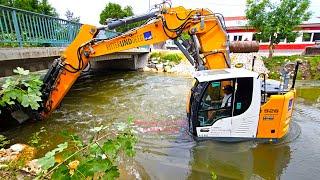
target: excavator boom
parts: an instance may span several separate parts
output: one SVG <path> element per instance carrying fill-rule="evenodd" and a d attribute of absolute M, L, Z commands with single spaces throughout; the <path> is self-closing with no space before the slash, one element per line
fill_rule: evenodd
<path fill-rule="evenodd" d="M 212 69 L 218 69 L 230 67 L 229 52 L 229 44 L 227 34 L 223 22 L 222 17 L 206 9 L 198 9 L 192 10 L 179 7 L 173 8 L 163 8 L 158 11 L 146 14 L 146 15 L 119 20 L 109 22 L 106 26 L 98 28 L 90 25 L 83 25 L 74 41 L 68 46 L 60 58 L 55 61 L 50 69 L 44 79 L 43 96 L 43 106 L 40 110 L 41 117 L 46 118 L 55 110 L 88 63 L 91 58 L 142 46 L 163 42 L 169 39 L 173 40 L 186 56 L 190 63 L 194 65 L 197 70 Z M 113 29 L 125 24 L 143 20 L 148 19 L 148 22 L 141 26 L 110 39 L 97 39 L 96 37 L 99 32 L 105 29 Z M 191 36 L 191 40 L 186 40 L 181 44 L 179 40 L 182 33 L 187 33 Z"/>

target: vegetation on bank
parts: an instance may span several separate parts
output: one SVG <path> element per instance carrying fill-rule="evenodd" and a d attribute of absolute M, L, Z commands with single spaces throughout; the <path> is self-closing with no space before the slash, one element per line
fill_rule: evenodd
<path fill-rule="evenodd" d="M 159 51 L 160 52 L 152 52 L 150 55 L 150 59 L 153 61 L 157 61 L 157 63 L 167 63 L 178 64 L 182 61 L 184 57 L 182 53 L 163 52 Z"/>
<path fill-rule="evenodd" d="M 266 67 L 270 72 L 269 74 L 269 78 L 275 79 L 279 79 L 280 78 L 280 74 L 281 66 L 288 62 L 292 62 L 301 61 L 302 63 L 300 66 L 298 74 L 298 80 L 320 80 L 320 56 L 306 56 L 295 55 L 291 56 L 275 56 L 271 58 L 263 58 L 263 61 Z"/>
<path fill-rule="evenodd" d="M 111 127 L 107 127 L 101 126 L 90 129 L 92 136 L 87 139 L 89 140 L 84 140 L 79 136 L 65 131 L 61 133 L 64 140 L 64 142 L 60 144 L 54 149 L 48 152 L 41 158 L 32 160 L 32 158 L 24 154 L 24 149 L 21 153 L 24 155 L 19 155 L 11 161 L 0 163 L 0 176 L 5 175 L 10 179 L 14 179 L 18 177 L 30 177 L 38 179 L 52 179 L 67 180 L 72 179 L 76 180 L 85 179 L 110 179 L 110 180 L 118 178 L 120 174 L 118 166 L 128 157 L 130 158 L 136 155 L 134 147 L 137 142 L 137 138 L 134 133 L 131 127 L 133 118 L 129 118 L 127 123 L 118 123 Z M 32 145 L 37 145 L 37 149 L 45 144 L 40 144 L 37 142 Z M 42 128 L 38 134 L 37 135 L 44 131 Z M 35 148 L 29 147 L 30 150 Z"/>

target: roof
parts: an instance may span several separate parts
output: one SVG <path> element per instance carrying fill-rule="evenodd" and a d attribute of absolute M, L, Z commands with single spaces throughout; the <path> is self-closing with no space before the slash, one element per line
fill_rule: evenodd
<path fill-rule="evenodd" d="M 229 16 L 231 17 L 226 17 L 225 18 L 224 17 L 225 21 L 229 21 L 240 20 L 246 20 L 247 19 L 246 16 Z"/>
<path fill-rule="evenodd" d="M 235 78 L 250 77 L 258 77 L 258 73 L 244 69 L 245 68 L 226 68 L 228 69 L 211 70 L 197 71 L 193 73 L 193 77 L 197 79 L 199 82 L 216 81 L 214 80 L 229 79 Z"/>
<path fill-rule="evenodd" d="M 243 29 L 245 26 L 248 30 L 247 23 L 248 21 L 246 17 L 244 16 L 232 16 L 230 17 L 225 17 L 225 22 L 228 29 Z M 304 22 L 300 25 L 298 26 L 301 28 L 318 27 L 320 27 L 320 17 L 313 17 L 306 21 Z M 251 29 L 253 28 L 248 28 Z"/>

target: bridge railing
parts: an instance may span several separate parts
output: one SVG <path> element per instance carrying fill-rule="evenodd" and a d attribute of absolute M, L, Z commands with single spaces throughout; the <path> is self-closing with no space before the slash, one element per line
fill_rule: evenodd
<path fill-rule="evenodd" d="M 66 46 L 72 42 L 76 36 L 82 24 L 74 22 L 33 12 L 23 10 L 5 6 L 0 5 L 0 47 L 31 47 L 52 46 L 56 47 L 62 46 Z M 105 33 L 107 37 L 114 36 L 118 34 L 115 32 L 109 31 Z"/>
<path fill-rule="evenodd" d="M 0 42 L 2 47 L 9 46 L 9 47 L 20 46 L 20 47 L 27 46 L 63 46 L 69 44 L 75 37 L 81 25 L 80 23 L 73 22 L 49 16 L 32 12 L 27 11 L 0 5 Z"/>

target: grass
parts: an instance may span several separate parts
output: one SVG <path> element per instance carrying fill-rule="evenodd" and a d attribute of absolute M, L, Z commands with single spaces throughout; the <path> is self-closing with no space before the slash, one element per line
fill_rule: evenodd
<path fill-rule="evenodd" d="M 265 65 L 270 71 L 269 77 L 273 79 L 279 79 L 280 75 L 279 73 L 278 73 L 281 68 L 282 65 L 287 62 L 294 62 L 298 60 L 302 61 L 304 63 L 300 66 L 300 70 L 298 73 L 298 79 L 305 79 L 320 80 L 320 71 L 318 70 L 318 66 L 320 66 L 320 56 L 306 56 L 294 55 L 292 56 L 275 56 L 270 59 L 268 58 L 263 58 L 264 63 Z"/>

